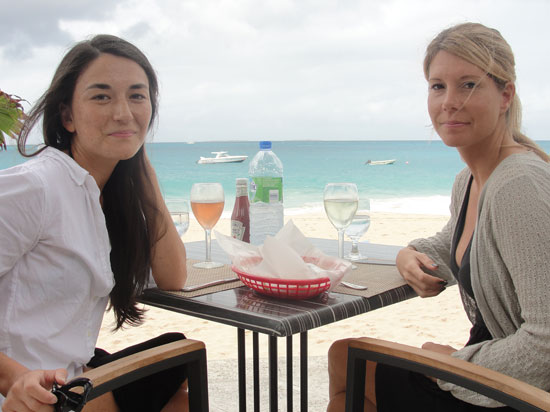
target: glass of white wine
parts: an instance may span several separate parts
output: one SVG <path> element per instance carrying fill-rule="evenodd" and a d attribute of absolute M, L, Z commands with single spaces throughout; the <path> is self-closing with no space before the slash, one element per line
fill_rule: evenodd
<path fill-rule="evenodd" d="M 189 204 L 187 200 L 181 199 L 176 200 L 170 200 L 166 202 L 168 208 L 173 222 L 175 226 L 179 236 L 182 237 L 187 231 L 189 227 Z"/>
<path fill-rule="evenodd" d="M 352 242 L 351 252 L 345 257 L 354 263 L 364 258 L 360 253 L 358 249 L 358 243 L 360 239 L 368 230 L 370 226 L 370 199 L 359 199 L 357 210 L 349 226 L 345 229 L 345 233 Z"/>
<path fill-rule="evenodd" d="M 324 193 L 324 206 L 327 216 L 332 224 L 338 230 L 338 256 L 343 259 L 344 243 L 344 231 L 349 226 L 358 207 L 358 192 L 355 183 L 329 183 L 325 186 Z"/>
<path fill-rule="evenodd" d="M 211 231 L 219 219 L 224 209 L 224 193 L 222 185 L 218 183 L 196 183 L 192 185 L 190 197 L 192 210 L 195 217 L 199 223 L 205 230 L 206 248 L 206 258 L 204 262 L 195 263 L 193 266 L 199 268 L 210 269 L 223 266 L 223 264 L 218 262 L 211 261 Z"/>

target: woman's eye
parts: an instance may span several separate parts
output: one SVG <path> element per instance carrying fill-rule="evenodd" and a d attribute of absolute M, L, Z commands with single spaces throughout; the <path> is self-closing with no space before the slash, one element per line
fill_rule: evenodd
<path fill-rule="evenodd" d="M 430 86 L 431 91 L 432 90 L 440 90 L 444 89 L 444 88 L 443 84 L 439 83 L 435 83 Z"/>
<path fill-rule="evenodd" d="M 136 94 L 133 94 L 129 97 L 133 100 L 145 100 L 147 98 L 144 94 L 138 93 L 134 93 Z"/>
<path fill-rule="evenodd" d="M 92 98 L 93 100 L 104 101 L 110 98 L 109 97 L 109 96 L 105 94 L 97 94 L 99 95 L 94 95 Z"/>
<path fill-rule="evenodd" d="M 474 89 L 476 86 L 477 85 L 476 82 L 470 81 L 472 82 L 465 82 L 463 86 L 467 89 Z"/>

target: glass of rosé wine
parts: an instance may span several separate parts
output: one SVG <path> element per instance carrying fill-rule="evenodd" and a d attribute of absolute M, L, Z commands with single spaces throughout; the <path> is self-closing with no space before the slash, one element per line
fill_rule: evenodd
<path fill-rule="evenodd" d="M 196 263 L 192 266 L 199 268 L 210 269 L 223 266 L 223 264 L 218 262 L 211 261 L 211 231 L 220 218 L 224 208 L 224 192 L 221 183 L 194 183 L 191 189 L 190 198 L 191 206 L 194 216 L 205 231 L 206 247 L 206 257 L 205 261 Z"/>

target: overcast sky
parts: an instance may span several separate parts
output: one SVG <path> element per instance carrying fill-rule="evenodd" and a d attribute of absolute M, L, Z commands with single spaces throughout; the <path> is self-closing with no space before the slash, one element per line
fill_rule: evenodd
<path fill-rule="evenodd" d="M 256 0 L 45 0 L 0 0 L 2 4 L 2 41 L 0 45 L 0 89 L 20 96 L 33 103 L 45 90 L 60 59 L 73 43 L 98 33 L 108 33 L 120 36 L 136 44 L 150 59 L 158 74 L 161 86 L 160 118 L 153 141 L 276 140 L 304 139 L 327 140 L 374 140 L 437 139 L 431 128 L 426 109 L 427 86 L 422 73 L 422 58 L 427 43 L 441 30 L 452 24 L 468 21 L 479 22 L 498 29 L 511 45 L 516 55 L 517 89 L 524 108 L 524 129 L 533 139 L 550 139 L 548 120 L 550 116 L 550 0 L 437 0 L 431 1 L 397 0 Z"/>

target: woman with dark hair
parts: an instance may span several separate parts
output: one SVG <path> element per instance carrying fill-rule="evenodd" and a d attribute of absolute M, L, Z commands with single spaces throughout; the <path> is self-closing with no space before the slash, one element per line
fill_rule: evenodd
<path fill-rule="evenodd" d="M 30 112 L 18 140 L 19 151 L 31 159 L 23 164 L 0 172 L 0 209 L 11 211 L 0 222 L 0 395 L 3 411 L 49 410 L 56 399 L 49 391 L 54 381 L 61 383 L 86 369 L 110 362 L 120 356 L 94 348 L 107 304 L 114 309 L 117 330 L 125 324 L 138 325 L 143 321 L 143 310 L 137 306 L 136 298 L 146 286 L 151 273 L 159 289 L 182 288 L 187 277 L 185 248 L 178 235 L 164 202 L 155 173 L 145 152 L 144 141 L 157 116 L 158 100 L 158 83 L 154 70 L 145 55 L 132 44 L 115 36 L 99 35 L 89 40 L 78 43 L 66 54 L 56 71 L 50 87 Z M 145 381 L 140 381 L 97 399 L 86 406 L 86 410 L 169 410 L 186 408 L 185 368 L 176 368 Z M 43 125 L 44 146 L 32 154 L 25 153 L 26 138 L 41 118 Z M 186 337 L 180 334 L 169 334 L 125 350 L 126 354 Z"/>
<path fill-rule="evenodd" d="M 458 349 L 431 342 L 423 344 L 424 349 L 453 356 L 500 372 L 548 391 L 550 387 L 550 278 L 548 270 L 550 259 L 550 157 L 533 141 L 521 133 L 521 108 L 515 85 L 515 61 L 511 48 L 498 31 L 476 23 L 465 23 L 448 28 L 437 35 L 428 46 L 424 61 L 424 72 L 428 85 L 428 111 L 435 130 L 447 146 L 456 148 L 467 167 L 457 175 L 451 195 L 451 218 L 442 231 L 427 239 L 416 239 L 398 253 L 396 264 L 405 281 L 423 298 L 438 295 L 448 283 L 458 283 L 464 309 L 472 324 L 469 338 L 464 347 Z M 367 362 L 365 411 L 394 411 L 403 410 L 454 411 L 514 410 L 493 400 L 456 385 L 386 365 Z M 328 411 L 343 411 L 346 389 L 345 374 L 348 340 L 334 342 L 329 351 L 330 401 Z"/>

